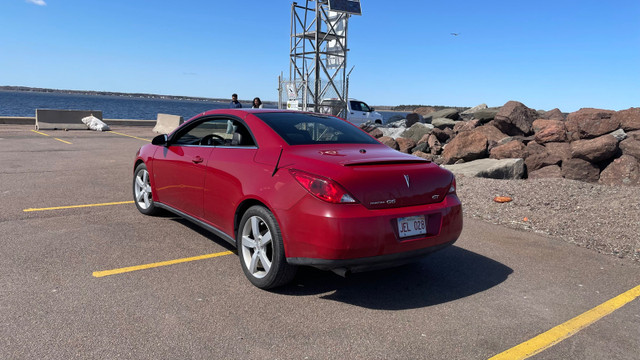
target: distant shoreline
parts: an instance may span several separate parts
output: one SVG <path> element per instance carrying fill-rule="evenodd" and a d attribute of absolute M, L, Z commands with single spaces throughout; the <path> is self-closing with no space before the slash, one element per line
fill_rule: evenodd
<path fill-rule="evenodd" d="M 79 90 L 52 89 L 48 88 L 40 88 L 20 86 L 0 86 L 0 91 L 31 92 L 50 93 L 54 93 L 76 95 L 86 95 L 113 96 L 135 98 L 155 99 L 172 100 L 206 101 L 210 101 L 226 103 L 231 101 L 232 99 L 196 97 L 172 95 L 153 94 L 141 93 L 130 93 L 101 91 Z M 277 104 L 277 102 L 271 101 L 262 101 L 266 104 Z M 251 102 L 252 99 L 248 100 L 241 100 L 241 102 Z"/>

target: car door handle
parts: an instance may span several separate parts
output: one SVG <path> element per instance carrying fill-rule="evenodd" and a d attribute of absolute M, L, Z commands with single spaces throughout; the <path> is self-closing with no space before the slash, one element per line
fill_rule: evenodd
<path fill-rule="evenodd" d="M 192 162 L 196 164 L 201 163 L 204 161 L 202 157 L 198 156 L 196 156 L 196 157 L 192 159 Z"/>

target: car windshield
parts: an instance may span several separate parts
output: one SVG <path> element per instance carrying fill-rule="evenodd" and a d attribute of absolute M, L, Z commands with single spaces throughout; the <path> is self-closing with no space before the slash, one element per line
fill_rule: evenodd
<path fill-rule="evenodd" d="M 263 113 L 255 114 L 275 131 L 290 145 L 333 144 L 373 144 L 377 143 L 374 139 L 358 128 L 340 119 L 334 117 L 305 113 L 273 112 L 275 113 Z"/>

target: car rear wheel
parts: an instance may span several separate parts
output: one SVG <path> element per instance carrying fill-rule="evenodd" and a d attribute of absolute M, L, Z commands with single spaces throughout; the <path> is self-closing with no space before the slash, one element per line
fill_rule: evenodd
<path fill-rule="evenodd" d="M 149 173 L 144 163 L 140 163 L 136 168 L 134 172 L 133 187 L 134 202 L 138 210 L 145 215 L 151 215 L 155 214 L 160 210 L 154 204 L 152 197 L 152 190 L 149 178 Z"/>
<path fill-rule="evenodd" d="M 237 236 L 238 252 L 243 271 L 252 284 L 261 289 L 268 289 L 284 285 L 294 279 L 298 267 L 287 263 L 280 229 L 272 213 L 262 206 L 253 206 L 246 211 L 242 218 Z"/>

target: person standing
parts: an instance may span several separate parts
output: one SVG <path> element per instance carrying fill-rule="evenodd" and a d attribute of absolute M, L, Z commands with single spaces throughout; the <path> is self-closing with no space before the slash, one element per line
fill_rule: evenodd
<path fill-rule="evenodd" d="M 232 93 L 232 99 L 230 104 L 230 108 L 242 108 L 242 104 L 238 101 L 238 95 L 234 93 L 233 95 Z"/>
<path fill-rule="evenodd" d="M 255 97 L 253 100 L 253 103 L 252 108 L 263 108 L 263 105 L 259 97 Z"/>

